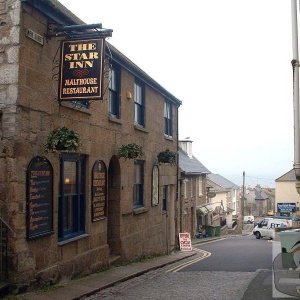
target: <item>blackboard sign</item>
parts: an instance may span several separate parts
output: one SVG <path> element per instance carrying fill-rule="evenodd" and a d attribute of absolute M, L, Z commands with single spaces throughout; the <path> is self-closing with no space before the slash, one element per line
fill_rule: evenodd
<path fill-rule="evenodd" d="M 107 216 L 106 206 L 107 200 L 107 176 L 106 167 L 103 161 L 96 161 L 93 167 L 92 172 L 92 204 L 91 202 L 92 208 L 92 221 L 94 222 L 99 220 Z"/>
<path fill-rule="evenodd" d="M 34 239 L 51 234 L 53 231 L 53 170 L 49 161 L 44 157 L 36 156 L 30 161 L 27 171 L 27 180 L 26 184 L 27 190 L 26 204 L 27 208 L 27 239 Z"/>

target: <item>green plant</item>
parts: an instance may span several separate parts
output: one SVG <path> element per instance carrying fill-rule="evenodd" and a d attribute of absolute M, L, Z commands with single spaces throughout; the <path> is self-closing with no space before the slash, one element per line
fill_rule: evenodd
<path fill-rule="evenodd" d="M 46 144 L 44 146 L 46 152 L 50 151 L 54 152 L 61 151 L 71 151 L 73 152 L 77 150 L 80 144 L 80 138 L 79 134 L 72 130 L 66 127 L 62 127 L 54 130 L 48 135 Z"/>
<path fill-rule="evenodd" d="M 173 152 L 168 149 L 165 149 L 167 150 L 161 152 L 157 155 L 158 161 L 158 162 L 163 163 L 177 164 L 176 163 L 177 152 Z"/>
<path fill-rule="evenodd" d="M 134 159 L 142 157 L 144 155 L 142 146 L 140 146 L 134 143 L 129 143 L 131 144 L 122 145 L 117 151 L 117 153 L 118 157 L 122 157 L 126 159 Z"/>

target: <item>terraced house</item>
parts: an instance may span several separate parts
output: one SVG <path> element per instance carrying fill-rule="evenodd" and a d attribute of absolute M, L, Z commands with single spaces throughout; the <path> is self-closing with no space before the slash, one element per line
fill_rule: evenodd
<path fill-rule="evenodd" d="M 114 259 L 129 260 L 148 255 L 166 254 L 176 248 L 178 228 L 177 165 L 159 162 L 158 155 L 165 152 L 176 154 L 178 141 L 178 110 L 181 102 L 104 39 L 112 33 L 99 25 L 89 26 L 80 20 L 57 1 L 10 0 L 0 2 L 0 161 L 0 205 L 2 233 L 1 264 L 1 276 L 14 282 L 40 285 L 48 281 L 56 282 L 63 278 L 87 274 L 108 266 Z"/>

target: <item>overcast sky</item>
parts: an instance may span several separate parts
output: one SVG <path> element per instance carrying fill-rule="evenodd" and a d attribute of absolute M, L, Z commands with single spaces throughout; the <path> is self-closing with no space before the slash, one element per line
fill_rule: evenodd
<path fill-rule="evenodd" d="M 147 1 L 133 0 L 83 0 L 59 0 L 65 6 L 86 23 L 102 23 L 104 28 L 113 29 L 113 36 L 108 40 L 112 44 L 176 97 L 183 102 L 180 108 L 179 128 L 180 138 L 190 137 L 193 141 L 193 153 L 212 173 L 217 173 L 238 184 L 242 184 L 242 172 L 246 171 L 246 185 L 274 186 L 274 180 L 293 168 L 293 123 L 292 56 L 291 17 L 290 1 L 286 0 L 156 0 Z"/>

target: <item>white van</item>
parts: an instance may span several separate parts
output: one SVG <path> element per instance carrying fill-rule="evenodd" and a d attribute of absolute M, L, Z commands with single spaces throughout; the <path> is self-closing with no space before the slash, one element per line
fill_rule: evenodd
<path fill-rule="evenodd" d="M 254 222 L 254 216 L 252 215 L 247 215 L 249 216 L 244 216 L 243 222 L 249 224 L 255 223 Z"/>
<path fill-rule="evenodd" d="M 290 219 L 270 218 L 265 218 L 262 220 L 254 227 L 253 232 L 257 239 L 259 239 L 262 237 L 267 237 L 271 239 L 275 239 L 275 228 L 279 227 L 283 228 L 284 227 L 292 227 L 292 222 Z"/>

